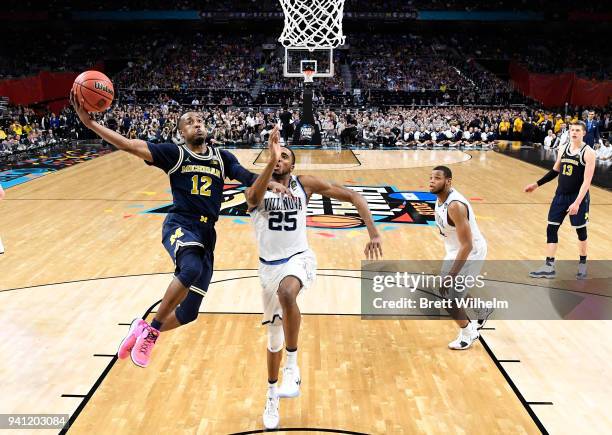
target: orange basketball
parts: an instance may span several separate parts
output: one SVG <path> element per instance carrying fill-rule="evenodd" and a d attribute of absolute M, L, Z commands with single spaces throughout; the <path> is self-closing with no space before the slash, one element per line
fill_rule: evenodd
<path fill-rule="evenodd" d="M 76 96 L 79 101 L 83 100 L 85 110 L 89 112 L 103 112 L 111 106 L 114 96 L 114 90 L 113 85 L 109 78 L 103 73 L 96 71 L 85 71 L 76 78 L 72 88 Z"/>

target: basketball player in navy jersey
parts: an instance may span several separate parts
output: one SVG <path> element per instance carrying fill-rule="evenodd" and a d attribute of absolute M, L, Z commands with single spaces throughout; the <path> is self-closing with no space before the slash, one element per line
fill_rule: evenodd
<path fill-rule="evenodd" d="M 141 319 L 132 321 L 129 332 L 120 345 L 118 355 L 122 360 L 130 355 L 133 362 L 140 367 L 147 367 L 153 347 L 161 331 L 167 331 L 195 320 L 204 295 L 207 291 L 213 271 L 213 254 L 216 240 L 215 223 L 218 218 L 223 197 L 224 178 L 235 179 L 248 186 L 252 185 L 257 176 L 243 168 L 231 153 L 205 145 L 206 131 L 204 119 L 200 113 L 188 112 L 180 117 L 178 127 L 186 145 L 178 146 L 173 143 L 155 144 L 136 139 L 128 139 L 94 121 L 84 109 L 82 101 L 78 102 L 71 92 L 71 102 L 81 122 L 103 139 L 119 149 L 141 158 L 148 164 L 160 168 L 169 175 L 173 199 L 173 204 L 163 224 L 162 242 L 175 264 L 175 276 L 167 289 L 151 326 Z M 277 185 L 278 191 L 285 191 L 284 187 Z"/>
<path fill-rule="evenodd" d="M 586 131 L 585 122 L 579 121 L 570 124 L 570 140 L 568 144 L 560 149 L 554 166 L 546 175 L 536 182 L 525 187 L 524 192 L 530 192 L 559 176 L 557 189 L 549 210 L 547 232 L 547 248 L 545 264 L 539 269 L 530 273 L 530 277 L 551 279 L 556 276 L 555 267 L 555 256 L 558 240 L 558 230 L 566 215 L 570 214 L 570 221 L 577 234 L 580 259 L 576 279 L 587 279 L 587 228 L 590 198 L 589 190 L 594 172 L 596 158 L 594 150 L 583 141 Z"/>
<path fill-rule="evenodd" d="M 297 359 L 298 338 L 301 320 L 301 315 L 296 299 L 301 290 L 309 287 L 313 284 L 316 273 L 316 258 L 308 245 L 306 227 L 307 204 L 311 195 L 315 193 L 353 204 L 367 227 L 370 239 L 365 248 L 366 259 L 382 258 L 382 242 L 364 198 L 352 190 L 306 175 L 296 176 L 292 174 L 295 163 L 295 154 L 288 148 L 280 146 L 280 134 L 276 126 L 269 139 L 270 159 L 259 178 L 246 192 L 247 203 L 251 214 L 259 249 L 260 263 L 259 274 L 262 286 L 262 296 L 264 308 L 263 323 L 267 327 L 268 339 L 267 349 L 268 389 L 262 423 L 267 430 L 279 427 L 279 397 L 298 397 L 301 380 Z M 291 196 L 283 196 L 267 191 L 266 186 L 271 179 L 287 187 Z M 286 347 L 286 359 L 281 387 L 277 389 L 277 384 L 284 343 Z"/>

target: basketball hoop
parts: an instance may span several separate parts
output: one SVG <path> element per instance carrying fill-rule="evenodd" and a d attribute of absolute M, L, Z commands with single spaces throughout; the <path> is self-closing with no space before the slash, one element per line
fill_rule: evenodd
<path fill-rule="evenodd" d="M 304 83 L 313 83 L 313 79 L 315 74 L 315 71 L 311 69 L 306 69 L 302 72 L 304 79 Z"/>
<path fill-rule="evenodd" d="M 284 15 L 284 28 L 279 40 L 285 48 L 284 77 L 302 77 L 311 79 L 315 77 L 333 77 L 333 49 L 345 43 L 345 37 L 342 32 L 342 25 L 344 0 L 280 0 Z M 305 59 L 300 62 L 315 63 L 314 74 L 307 75 L 304 68 L 299 71 L 289 71 L 288 64 L 289 50 L 308 50 L 311 54 L 316 50 L 329 51 L 329 65 L 328 70 L 321 70 L 313 58 Z"/>

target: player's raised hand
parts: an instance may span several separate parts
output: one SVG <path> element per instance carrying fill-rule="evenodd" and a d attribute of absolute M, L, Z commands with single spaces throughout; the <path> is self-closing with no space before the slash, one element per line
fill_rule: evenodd
<path fill-rule="evenodd" d="M 532 192 L 537 189 L 538 185 L 537 183 L 533 183 L 528 185 L 524 188 L 524 192 L 528 193 Z"/>
<path fill-rule="evenodd" d="M 91 117 L 88 112 L 84 109 L 83 100 L 79 101 L 75 94 L 71 89 L 70 96 L 70 102 L 74 109 L 81 122 L 87 127 L 91 125 L 93 121 Z"/>
<path fill-rule="evenodd" d="M 380 236 L 374 237 L 368 242 L 364 251 L 365 255 L 368 260 L 372 260 L 376 259 L 377 260 L 383 258 L 382 244 L 382 240 Z"/>
<path fill-rule="evenodd" d="M 270 158 L 276 162 L 280 157 L 281 152 L 280 147 L 280 132 L 277 125 L 272 130 L 269 136 L 269 140 L 268 142 L 270 154 Z"/>

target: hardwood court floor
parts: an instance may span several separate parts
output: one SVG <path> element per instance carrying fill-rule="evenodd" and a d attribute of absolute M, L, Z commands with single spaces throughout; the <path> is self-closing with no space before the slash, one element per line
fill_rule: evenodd
<path fill-rule="evenodd" d="M 3 393 L 0 397 L 0 412 L 74 412 L 85 403 L 70 433 L 148 433 L 223 433 L 261 429 L 262 398 L 265 391 L 264 332 L 259 326 L 258 263 L 252 230 L 247 219 L 223 218 L 219 221 L 214 283 L 202 311 L 231 314 L 204 314 L 194 324 L 163 336 L 152 366 L 145 370 L 101 355 L 113 355 L 128 323 L 161 298 L 173 266 L 160 243 L 162 215 L 141 213 L 170 201 L 166 176 L 129 155 L 114 153 L 8 189 L 6 200 L 0 202 L 0 232 L 7 251 L 0 259 L 0 319 L 9 338 L 0 342 Z M 449 352 L 445 345 L 456 333 L 446 321 L 362 321 L 347 314 L 358 314 L 358 291 L 348 270 L 358 271 L 367 233 L 363 230 L 308 230 L 311 248 L 317 253 L 320 272 L 317 285 L 303 298 L 304 322 L 300 357 L 304 376 L 303 397 L 282 403 L 282 426 L 331 428 L 374 433 L 462 433 L 538 433 L 538 428 L 482 344 L 464 353 Z M 489 259 L 541 259 L 548 206 L 554 190 L 553 182 L 530 195 L 521 192 L 524 185 L 542 176 L 545 170 L 493 152 L 429 151 L 363 151 L 320 154 L 299 150 L 296 173 L 310 173 L 347 185 L 390 185 L 406 191 L 427 191 L 429 171 L 434 164 L 450 164 L 457 189 L 470 198 L 489 247 Z M 609 433 L 612 427 L 607 411 L 612 401 L 612 378 L 606 369 L 612 350 L 607 339 L 610 322 L 498 322 L 483 335 L 498 360 L 519 359 L 521 363 L 499 363 L 528 402 L 553 402 L 549 405 L 527 405 L 550 433 Z M 439 259 L 444 249 L 435 230 L 425 225 L 383 225 L 385 259 Z M 590 259 L 610 259 L 609 217 L 612 213 L 612 193 L 593 187 L 589 229 Z M 576 259 L 575 233 L 568 225 L 561 227 L 558 259 Z M 235 150 L 235 154 L 247 168 L 261 169 L 261 150 Z"/>
<path fill-rule="evenodd" d="M 451 337 L 455 332 L 450 322 L 440 321 L 432 328 L 431 322 L 387 320 L 362 321 L 359 316 L 307 315 L 302 321 L 301 348 L 302 395 L 298 398 L 281 400 L 282 427 L 329 428 L 369 433 L 397 433 L 410 434 L 425 431 L 429 433 L 534 433 L 538 430 L 482 347 L 477 348 L 470 357 L 470 364 L 465 364 L 465 355 L 440 351 L 440 331 Z M 194 433 L 233 433 L 259 427 L 267 389 L 265 359 L 265 338 L 260 315 L 205 314 L 187 333 L 167 334 L 152 366 L 145 370 L 135 370 L 131 362 L 122 361 L 113 367 L 113 375 L 97 392 L 71 431 L 85 434 L 95 432 L 98 423 L 111 420 L 121 433 Z M 464 385 L 467 379 L 475 384 L 471 387 Z"/>

